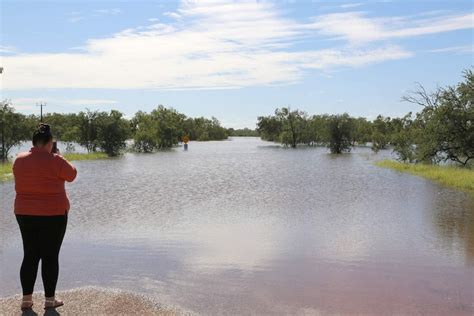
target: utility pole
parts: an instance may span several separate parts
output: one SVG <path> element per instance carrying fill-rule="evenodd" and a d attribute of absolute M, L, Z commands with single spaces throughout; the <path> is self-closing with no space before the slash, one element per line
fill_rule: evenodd
<path fill-rule="evenodd" d="M 42 104 L 44 103 L 39 103 L 41 104 L 37 104 L 37 106 L 40 106 L 40 122 L 43 122 L 43 106 L 46 106 L 46 103 Z"/>
<path fill-rule="evenodd" d="M 2 136 L 1 134 L 2 150 L 2 161 L 5 161 L 6 157 L 5 156 L 5 139 L 4 135 L 5 129 L 5 114 L 7 105 L 6 103 L 2 105 L 2 121 L 1 130 Z M 0 74 L 2 74 L 4 69 L 3 67 L 0 67 Z"/>
<path fill-rule="evenodd" d="M 4 161 L 6 159 L 5 154 L 5 140 L 4 136 L 5 128 L 5 114 L 7 105 L 5 104 L 3 104 L 2 109 L 2 124 L 1 128 L 2 136 L 1 134 L 2 150 L 2 161 Z"/>

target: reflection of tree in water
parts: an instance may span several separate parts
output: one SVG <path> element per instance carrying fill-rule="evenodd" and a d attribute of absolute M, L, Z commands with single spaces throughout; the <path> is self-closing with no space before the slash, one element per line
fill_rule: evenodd
<path fill-rule="evenodd" d="M 474 267 L 474 199 L 461 192 L 455 193 L 447 191 L 437 195 L 433 204 L 435 206 L 433 219 L 437 230 L 441 236 L 443 241 L 443 246 L 451 250 L 458 245 L 464 248 L 466 264 Z"/>

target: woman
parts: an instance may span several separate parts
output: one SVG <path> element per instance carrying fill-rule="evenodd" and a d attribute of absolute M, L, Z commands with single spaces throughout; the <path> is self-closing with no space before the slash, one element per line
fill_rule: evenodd
<path fill-rule="evenodd" d="M 14 210 L 22 236 L 24 255 L 20 271 L 20 277 L 23 293 L 21 308 L 23 310 L 31 309 L 33 305 L 32 298 L 39 263 L 41 259 L 41 273 L 43 281 L 45 294 L 45 309 L 54 308 L 64 305 L 62 301 L 55 299 L 55 291 L 59 273 L 58 258 L 60 249 L 67 225 L 67 214 L 70 207 L 65 190 L 65 181 L 72 182 L 77 174 L 76 168 L 58 154 L 52 153 L 53 145 L 53 138 L 49 125 L 41 123 L 33 135 L 33 147 L 27 152 L 18 154 L 13 166 L 16 194 Z"/>

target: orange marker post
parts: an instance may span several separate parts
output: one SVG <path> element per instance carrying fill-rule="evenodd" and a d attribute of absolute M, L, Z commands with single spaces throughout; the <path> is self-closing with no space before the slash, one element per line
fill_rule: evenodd
<path fill-rule="evenodd" d="M 184 144 L 184 150 L 188 150 L 188 147 L 189 137 L 190 136 L 186 135 L 182 138 L 182 140 Z"/>

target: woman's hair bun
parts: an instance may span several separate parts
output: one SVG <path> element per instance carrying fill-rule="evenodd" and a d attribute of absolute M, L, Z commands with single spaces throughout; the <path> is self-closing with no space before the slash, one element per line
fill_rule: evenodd
<path fill-rule="evenodd" d="M 40 123 L 38 127 L 38 131 L 45 134 L 50 133 L 50 126 L 49 124 L 41 123 Z"/>
<path fill-rule="evenodd" d="M 33 136 L 33 144 L 34 146 L 39 145 L 43 145 L 49 142 L 53 138 L 49 124 L 41 123 L 37 126 L 39 127 L 34 131 Z"/>

